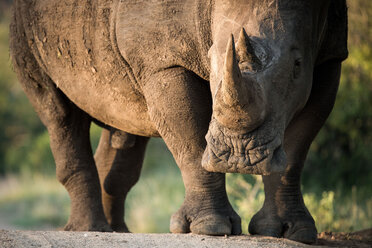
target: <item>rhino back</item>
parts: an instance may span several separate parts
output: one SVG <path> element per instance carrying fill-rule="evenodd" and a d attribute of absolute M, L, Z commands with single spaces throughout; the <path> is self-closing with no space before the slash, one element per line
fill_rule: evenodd
<path fill-rule="evenodd" d="M 148 116 L 146 103 L 139 87 L 131 76 L 129 66 L 119 53 L 112 35 L 112 24 L 114 17 L 116 1 L 109 1 L 105 0 L 91 1 L 67 0 L 63 1 L 55 0 L 35 0 L 31 1 L 19 0 L 15 2 L 15 11 L 20 11 L 21 20 L 15 20 L 22 23 L 25 34 L 18 34 L 28 40 L 29 48 L 18 48 L 22 49 L 31 49 L 40 66 L 63 92 L 78 106 L 95 118 L 107 124 L 122 130 L 139 135 L 156 136 L 157 132 Z"/>
<path fill-rule="evenodd" d="M 191 0 L 156 0 L 148 1 L 126 0 L 120 2 L 117 9 L 116 25 L 115 30 L 117 42 L 119 48 L 122 55 L 130 64 L 136 78 L 145 80 L 155 72 L 163 69 L 177 66 L 181 66 L 195 73 L 207 81 L 209 77 L 209 68 L 208 51 L 211 45 L 210 17 L 211 13 L 211 1 Z"/>

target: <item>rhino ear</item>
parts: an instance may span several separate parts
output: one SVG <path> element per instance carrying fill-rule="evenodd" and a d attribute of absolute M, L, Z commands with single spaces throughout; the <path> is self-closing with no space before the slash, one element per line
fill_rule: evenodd
<path fill-rule="evenodd" d="M 259 70 L 262 66 L 260 59 L 256 56 L 251 40 L 247 34 L 244 28 L 242 28 L 240 32 L 239 38 L 237 44 L 237 52 L 239 59 L 240 62 L 245 64 L 246 67 L 251 71 L 255 71 Z"/>

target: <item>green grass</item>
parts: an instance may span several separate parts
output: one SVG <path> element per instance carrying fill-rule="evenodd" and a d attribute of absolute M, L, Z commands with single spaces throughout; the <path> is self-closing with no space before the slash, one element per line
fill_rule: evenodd
<path fill-rule="evenodd" d="M 143 233 L 159 233 L 169 232 L 169 223 L 171 215 L 181 206 L 184 196 L 184 187 L 180 176 L 176 173 L 164 173 L 159 171 L 151 175 L 144 178 L 133 188 L 133 190 L 129 193 L 126 205 L 126 221 L 131 231 Z"/>
<path fill-rule="evenodd" d="M 182 204 L 184 195 L 184 188 L 179 170 L 163 142 L 159 139 L 152 139 L 148 146 L 149 148 L 145 159 L 141 178 L 138 184 L 136 184 L 128 195 L 126 206 L 126 220 L 132 232 L 169 232 L 169 222 L 171 214 L 175 212 Z M 62 228 L 67 221 L 69 212 L 69 200 L 68 195 L 64 188 L 59 183 L 55 177 L 48 175 L 36 175 L 25 171 L 23 175 L 5 177 L 0 179 L 0 224 L 5 224 L 12 228 L 21 229 L 57 229 Z M 99 128 L 93 126 L 92 133 L 99 134 Z M 95 147 L 98 141 L 98 137 L 93 137 L 93 146 Z"/>
<path fill-rule="evenodd" d="M 227 174 L 227 192 L 231 203 L 241 218 L 242 224 L 242 229 L 243 233 L 248 233 L 248 226 L 251 219 L 256 212 L 262 207 L 264 200 L 264 195 L 262 179 L 260 176 L 247 175 L 237 174 Z"/>
<path fill-rule="evenodd" d="M 39 175 L 35 176 L 28 175 L 20 176 L 10 176 L 6 178 L 2 178 L 0 182 L 1 187 L 0 194 L 0 214 L 1 222 L 6 222 L 8 223 L 1 223 L 17 229 L 54 229 L 63 226 L 67 221 L 69 210 L 69 201 L 68 194 L 55 178 L 47 177 Z"/>
<path fill-rule="evenodd" d="M 131 231 L 135 232 L 148 233 L 169 232 L 169 223 L 171 215 L 181 206 L 184 196 L 184 188 L 180 172 L 172 156 L 161 139 L 151 139 L 148 145 L 140 180 L 129 193 L 126 204 L 126 221 Z"/>
<path fill-rule="evenodd" d="M 345 195 L 343 190 L 337 189 L 330 191 L 325 191 L 318 195 L 315 193 L 318 189 L 315 185 L 313 190 L 308 188 L 305 192 L 312 192 L 303 194 L 305 204 L 314 218 L 318 232 L 326 231 L 345 232 L 350 232 L 370 228 L 372 225 L 372 195 L 365 197 L 366 193 L 359 194 L 356 186 L 351 190 L 351 194 Z M 242 218 L 242 227 L 243 233 L 247 233 L 249 223 L 254 214 L 261 208 L 264 201 L 264 193 L 262 180 L 260 176 L 227 174 L 227 190 L 231 202 L 234 208 Z"/>
<path fill-rule="evenodd" d="M 161 139 L 156 139 L 150 142 L 141 179 L 128 195 L 126 206 L 126 221 L 131 231 L 145 233 L 169 232 L 169 222 L 171 215 L 181 206 L 184 195 L 184 188 L 179 171 Z M 4 225 L 4 223 L 13 228 L 20 229 L 61 229 L 67 221 L 69 210 L 69 199 L 67 193 L 53 176 L 32 175 L 27 173 L 22 176 L 12 176 L 0 179 L 0 224 Z M 339 191 L 328 191 L 319 196 L 314 193 L 304 194 L 304 200 L 315 220 L 319 232 L 324 231 L 353 231 L 372 227 L 372 197 L 368 198 L 358 199 L 357 188 L 353 188 L 351 195 L 344 195 Z M 261 177 L 257 176 L 234 174 L 227 174 L 227 189 L 230 201 L 241 217 L 243 232 L 247 234 L 248 224 L 251 218 L 261 207 L 264 200 L 263 186 Z"/>
<path fill-rule="evenodd" d="M 357 187 L 354 187 L 351 194 L 345 198 L 340 191 L 326 191 L 319 197 L 312 193 L 304 194 L 304 199 L 305 203 L 315 220 L 318 231 L 350 232 L 370 228 L 372 227 L 372 195 L 368 198 L 358 199 Z"/>

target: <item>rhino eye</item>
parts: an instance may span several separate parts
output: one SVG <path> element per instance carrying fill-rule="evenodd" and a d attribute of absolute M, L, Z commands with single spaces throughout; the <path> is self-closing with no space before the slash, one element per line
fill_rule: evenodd
<path fill-rule="evenodd" d="M 296 59 L 294 63 L 293 74 L 293 76 L 295 79 L 298 78 L 299 75 L 301 71 L 301 67 L 302 63 L 301 59 Z"/>

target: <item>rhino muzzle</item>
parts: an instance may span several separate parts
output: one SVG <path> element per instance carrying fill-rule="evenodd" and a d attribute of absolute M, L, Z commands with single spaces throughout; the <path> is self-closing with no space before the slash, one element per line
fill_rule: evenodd
<path fill-rule="evenodd" d="M 216 120 L 212 120 L 209 130 L 206 136 L 207 145 L 203 155 L 202 164 L 203 168 L 211 172 L 232 173 L 253 174 L 268 175 L 272 173 L 284 172 L 286 165 L 286 158 L 280 135 L 275 135 L 269 131 L 265 131 L 266 127 L 265 126 L 247 134 L 237 134 L 221 126 Z"/>

